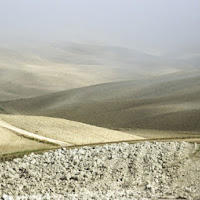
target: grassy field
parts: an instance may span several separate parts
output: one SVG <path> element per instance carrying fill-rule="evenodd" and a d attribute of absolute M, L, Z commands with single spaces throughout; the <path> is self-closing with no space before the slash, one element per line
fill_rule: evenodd
<path fill-rule="evenodd" d="M 60 140 L 58 141 L 68 142 L 75 146 L 87 144 L 88 145 L 92 144 L 96 144 L 125 141 L 128 140 L 140 140 L 144 138 L 130 134 L 126 133 L 93 126 L 77 122 L 61 119 L 52 118 L 46 117 L 32 116 L 0 115 L 0 119 L 5 121 L 10 124 L 14 126 L 33 133 L 53 139 Z M 37 153 L 56 148 L 56 146 L 43 142 L 36 141 L 30 138 L 20 136 L 18 133 L 11 131 L 5 128 L 0 127 L 0 160 L 8 160 L 16 157 L 20 157 L 26 154 L 33 152 L 37 152 Z"/>
<path fill-rule="evenodd" d="M 11 131 L 8 130 L 0 127 L 0 156 L 4 154 L 7 154 L 16 152 L 31 151 L 38 150 L 36 149 L 51 148 L 55 146 L 48 144 L 46 144 L 32 140 L 25 138 L 22 137 L 17 135 Z"/>
<path fill-rule="evenodd" d="M 101 128 L 85 124 L 62 119 L 51 118 L 47 117 L 29 116 L 21 116 L 13 115 L 15 116 L 5 115 L 1 115 L 0 118 L 7 122 L 15 126 L 24 130 L 50 138 L 74 144 L 75 145 L 79 145 L 97 143 L 102 143 L 118 141 L 129 140 L 133 140 L 142 139 L 142 137 L 135 136 L 132 134 Z"/>

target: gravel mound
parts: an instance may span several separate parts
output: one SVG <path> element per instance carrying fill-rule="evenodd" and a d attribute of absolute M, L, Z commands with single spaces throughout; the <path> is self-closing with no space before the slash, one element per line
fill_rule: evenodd
<path fill-rule="evenodd" d="M 200 199 L 200 159 L 197 155 L 199 150 L 199 145 L 182 142 L 156 142 L 152 143 L 146 142 L 134 144 L 123 143 L 108 145 L 67 150 L 64 148 L 54 151 L 50 151 L 40 155 L 33 154 L 15 159 L 10 162 L 0 163 L 0 197 L 3 199 L 89 199 L 141 199 L 145 200 L 150 199 Z"/>

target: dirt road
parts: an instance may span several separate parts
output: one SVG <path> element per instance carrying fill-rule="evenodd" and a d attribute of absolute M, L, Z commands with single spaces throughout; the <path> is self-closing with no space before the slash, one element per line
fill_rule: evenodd
<path fill-rule="evenodd" d="M 53 144 L 61 146 L 69 146 L 73 145 L 73 144 L 53 139 L 38 135 L 34 133 L 29 132 L 22 129 L 16 127 L 0 119 L 0 126 L 2 127 L 10 130 L 13 131 L 19 135 L 22 135 L 20 136 L 36 140 L 43 142 L 53 143 Z"/>

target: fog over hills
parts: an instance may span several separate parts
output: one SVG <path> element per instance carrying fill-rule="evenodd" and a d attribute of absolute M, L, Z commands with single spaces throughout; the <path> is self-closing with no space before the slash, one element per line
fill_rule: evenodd
<path fill-rule="evenodd" d="M 69 42 L 39 43 L 35 42 L 23 42 L 25 43 L 8 44 L 10 43 L 2 44 L 0 50 L 0 100 L 2 101 L 33 97 L 54 92 L 103 83 L 108 82 L 113 82 L 129 80 L 135 80 L 158 76 L 160 75 L 178 72 L 186 72 L 198 69 L 198 55 L 181 57 L 180 55 L 176 55 L 168 57 L 168 55 L 155 55 L 123 47 L 98 45 L 84 44 Z"/>

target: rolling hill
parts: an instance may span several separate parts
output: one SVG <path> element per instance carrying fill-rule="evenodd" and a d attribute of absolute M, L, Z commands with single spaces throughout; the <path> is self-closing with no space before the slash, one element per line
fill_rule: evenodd
<path fill-rule="evenodd" d="M 159 76 L 158 78 L 154 78 L 103 84 L 86 87 L 54 93 L 33 98 L 8 102 L 1 102 L 0 105 L 1 113 L 46 116 L 61 118 L 113 129 L 151 129 L 173 131 L 200 132 L 200 126 L 199 122 L 200 116 L 200 72 L 198 71 L 188 73 L 177 73 L 169 75 Z"/>
<path fill-rule="evenodd" d="M 49 93 L 92 85 L 107 82 L 126 80 L 133 77 L 129 72 L 132 70 L 126 69 L 129 71 L 123 71 L 121 67 L 121 61 L 114 62 L 117 53 L 120 48 L 118 47 L 110 49 L 107 47 L 95 47 L 79 44 L 69 45 L 65 47 L 55 44 L 43 44 L 25 43 L 24 45 L 20 44 L 13 45 L 5 44 L 0 46 L 0 101 L 20 99 L 21 98 L 29 98 Z M 116 49 L 114 55 L 110 52 L 112 49 Z M 136 53 L 137 52 L 134 52 L 125 59 Z M 127 53 L 132 51 L 127 49 Z"/>

